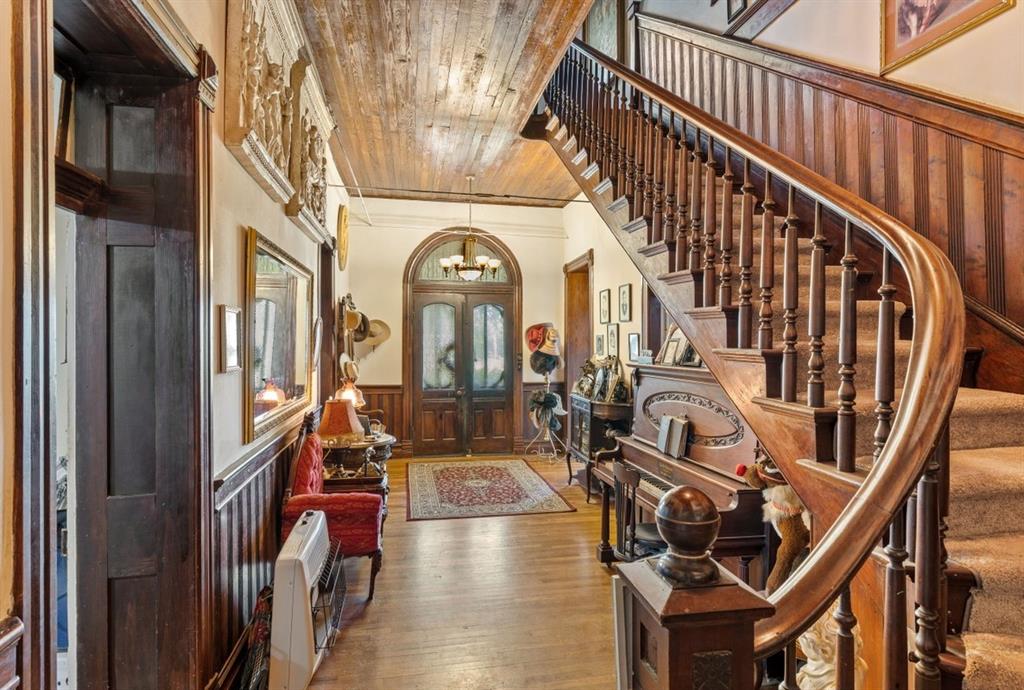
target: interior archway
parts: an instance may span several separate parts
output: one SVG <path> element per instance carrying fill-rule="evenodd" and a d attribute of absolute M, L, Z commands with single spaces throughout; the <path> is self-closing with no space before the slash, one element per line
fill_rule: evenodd
<path fill-rule="evenodd" d="M 501 267 L 493 274 L 488 271 L 476 281 L 464 281 L 452 271 L 446 277 L 438 259 L 458 252 L 470 228 L 459 225 L 432 234 L 413 250 L 406 263 L 403 282 L 403 383 L 406 430 L 415 454 L 509 453 L 522 436 L 522 358 L 519 334 L 522 330 L 522 276 L 520 267 L 509 247 L 494 235 L 473 227 L 472 233 L 477 239 L 477 254 L 500 259 Z"/>

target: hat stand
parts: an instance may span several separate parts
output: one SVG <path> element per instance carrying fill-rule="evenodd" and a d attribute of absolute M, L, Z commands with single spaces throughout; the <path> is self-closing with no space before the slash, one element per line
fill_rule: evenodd
<path fill-rule="evenodd" d="M 524 455 L 530 453 L 532 448 L 536 443 L 536 448 L 531 452 L 539 458 L 546 458 L 552 465 L 560 459 L 560 452 L 564 455 L 568 465 L 568 450 L 564 441 L 556 435 L 551 433 L 550 426 L 546 424 L 538 429 L 537 433 L 524 449 Z M 545 393 L 550 392 L 550 374 L 544 374 Z"/>

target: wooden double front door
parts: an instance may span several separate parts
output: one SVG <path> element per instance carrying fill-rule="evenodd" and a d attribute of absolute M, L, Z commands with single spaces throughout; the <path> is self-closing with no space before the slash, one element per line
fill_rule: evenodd
<path fill-rule="evenodd" d="M 515 326 L 513 319 L 513 296 L 511 292 L 416 292 L 413 301 L 413 350 L 411 354 L 413 369 L 413 451 L 419 455 L 492 453 L 511 452 L 513 448 L 513 403 L 515 372 L 513 341 Z"/>

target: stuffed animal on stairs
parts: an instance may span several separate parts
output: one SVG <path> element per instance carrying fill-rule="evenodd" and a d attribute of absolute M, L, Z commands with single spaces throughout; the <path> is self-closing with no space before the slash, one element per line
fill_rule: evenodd
<path fill-rule="evenodd" d="M 766 590 L 769 595 L 779 588 L 800 563 L 810 542 L 810 517 L 800 499 L 771 459 L 758 444 L 755 454 L 755 462 L 749 465 L 738 464 L 736 471 L 752 488 L 760 489 L 764 498 L 763 513 L 765 522 L 771 523 L 781 540 L 776 556 L 776 560 L 767 580 Z"/>

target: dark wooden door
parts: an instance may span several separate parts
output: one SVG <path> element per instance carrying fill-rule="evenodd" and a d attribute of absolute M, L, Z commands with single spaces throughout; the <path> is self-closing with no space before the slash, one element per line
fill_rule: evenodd
<path fill-rule="evenodd" d="M 105 217 L 79 218 L 76 243 L 76 472 L 78 651 L 78 687 L 128 689 L 188 688 L 196 685 L 195 629 L 197 552 L 198 402 L 196 348 L 198 327 L 194 233 L 158 225 L 156 218 L 159 159 L 153 108 L 114 106 L 103 109 L 111 119 L 111 186 L 123 191 L 131 205 L 111 206 Z"/>
<path fill-rule="evenodd" d="M 413 449 L 415 454 L 457 454 L 465 450 L 465 437 L 462 416 L 462 405 L 465 394 L 465 367 L 460 365 L 463 361 L 464 340 L 462 332 L 465 304 L 465 297 L 459 294 L 421 293 L 414 297 L 413 334 L 413 418 L 414 434 Z"/>
<path fill-rule="evenodd" d="M 512 452 L 514 442 L 513 421 L 514 370 L 512 293 L 508 292 L 469 291 L 465 293 L 419 292 L 414 297 L 413 408 L 413 448 L 415 454 L 460 454 Z"/>
<path fill-rule="evenodd" d="M 469 293 L 468 297 L 463 330 L 467 388 L 464 404 L 466 413 L 467 453 L 490 453 L 511 452 L 513 448 L 513 373 L 514 369 L 512 340 L 513 334 L 511 294 Z"/>

